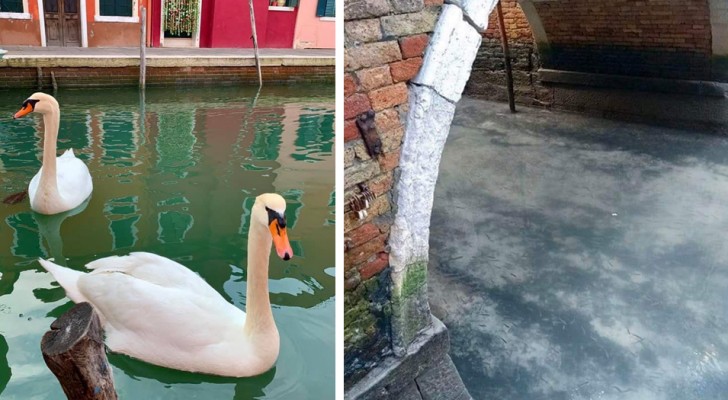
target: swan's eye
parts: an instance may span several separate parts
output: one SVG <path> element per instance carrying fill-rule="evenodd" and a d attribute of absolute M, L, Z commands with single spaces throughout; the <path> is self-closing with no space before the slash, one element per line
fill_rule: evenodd
<path fill-rule="evenodd" d="M 28 106 L 32 107 L 31 108 L 31 110 L 34 110 L 36 103 L 40 101 L 36 99 L 28 99 L 23 102 L 22 107 L 24 108 Z"/>
<path fill-rule="evenodd" d="M 278 227 L 283 228 L 287 227 L 286 226 L 286 222 L 285 217 L 281 215 L 277 212 L 267 207 L 265 207 L 266 210 L 268 214 L 268 222 L 269 226 L 275 219 L 278 223 Z"/>

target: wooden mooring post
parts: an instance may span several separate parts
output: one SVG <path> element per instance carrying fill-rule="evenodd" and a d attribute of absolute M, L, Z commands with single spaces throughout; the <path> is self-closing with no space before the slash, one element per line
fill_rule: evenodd
<path fill-rule="evenodd" d="M 51 329 L 44 334 L 41 343 L 41 349 L 45 363 L 57 378 L 69 400 L 117 400 L 117 395 L 114 388 L 112 371 L 107 359 L 103 339 L 103 330 L 98 316 L 90 304 L 84 302 L 76 305 L 51 324 Z"/>
<path fill-rule="evenodd" d="M 141 22 L 140 45 L 140 68 L 139 85 L 140 89 L 144 90 L 146 83 L 146 21 L 147 11 L 146 7 L 142 6 L 141 11 Z"/>
<path fill-rule="evenodd" d="M 251 23 L 252 35 L 254 47 L 254 52 L 256 65 L 259 81 L 259 88 L 262 87 L 262 75 L 261 68 L 259 60 L 258 47 L 257 35 L 256 30 L 255 19 L 253 5 L 253 0 L 248 0 L 249 6 Z"/>
<path fill-rule="evenodd" d="M 501 5 L 502 1 L 498 1 L 497 6 L 497 13 L 505 61 L 508 96 L 510 110 L 513 114 L 516 112 L 514 96 L 514 92 L 510 54 L 503 13 Z"/>

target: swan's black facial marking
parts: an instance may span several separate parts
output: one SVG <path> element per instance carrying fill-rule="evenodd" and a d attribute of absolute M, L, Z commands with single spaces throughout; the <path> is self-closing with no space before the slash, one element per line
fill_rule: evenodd
<path fill-rule="evenodd" d="M 33 111 L 36 105 L 40 100 L 34 99 L 30 99 L 25 100 L 22 105 L 22 108 L 26 108 L 24 107 L 29 106 L 31 107 L 31 111 Z"/>
<path fill-rule="evenodd" d="M 277 212 L 267 207 L 265 207 L 266 210 L 268 214 L 268 220 L 269 218 L 268 224 L 270 225 L 274 220 L 277 221 L 278 234 L 280 235 L 280 229 L 285 228 L 286 228 L 286 221 L 284 216 L 282 216 Z"/>

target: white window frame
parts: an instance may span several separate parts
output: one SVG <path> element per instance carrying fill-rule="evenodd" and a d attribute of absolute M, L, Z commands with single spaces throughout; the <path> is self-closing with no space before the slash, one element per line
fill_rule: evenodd
<path fill-rule="evenodd" d="M 139 23 L 138 8 L 138 0 L 132 0 L 132 10 L 133 14 L 131 17 L 119 16 L 106 16 L 100 15 L 100 7 L 99 0 L 95 0 L 95 13 L 94 20 L 97 22 L 103 22 L 126 23 Z"/>
<path fill-rule="evenodd" d="M 336 21 L 336 17 L 319 17 L 320 22 L 321 21 L 325 21 L 334 22 Z"/>
<path fill-rule="evenodd" d="M 293 12 L 295 9 L 295 7 L 281 6 L 270 6 L 269 5 L 268 10 L 273 11 L 280 11 Z"/>
<path fill-rule="evenodd" d="M 24 12 L 20 13 L 16 12 L 0 12 L 0 19 L 31 19 L 31 15 L 28 11 L 28 0 L 23 0 L 22 3 Z"/>

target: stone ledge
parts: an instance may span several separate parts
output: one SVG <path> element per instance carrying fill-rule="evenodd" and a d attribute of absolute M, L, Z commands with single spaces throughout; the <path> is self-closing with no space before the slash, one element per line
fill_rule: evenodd
<path fill-rule="evenodd" d="M 615 75 L 588 73 L 547 69 L 538 69 L 539 81 L 546 84 L 562 84 L 638 91 L 668 93 L 712 97 L 728 97 L 728 84 L 716 82 L 704 81 L 676 80 Z"/>
<path fill-rule="evenodd" d="M 0 60 L 0 67 L 32 68 L 39 67 L 89 67 L 102 68 L 117 67 L 140 66 L 139 57 L 59 57 L 25 56 L 12 56 Z M 199 57 L 195 58 L 179 57 L 147 57 L 147 67 L 234 67 L 255 66 L 255 59 L 250 57 Z M 260 57 L 261 67 L 298 66 L 335 66 L 335 58 L 329 57 L 273 57 Z"/>
<path fill-rule="evenodd" d="M 403 357 L 390 357 L 386 359 L 378 366 L 373 369 L 361 380 L 346 391 L 345 398 L 349 400 L 427 399 L 438 400 L 465 400 L 470 398 L 448 354 L 449 348 L 449 338 L 447 330 L 443 323 L 432 315 L 432 325 L 422 332 L 418 338 L 409 346 L 407 354 Z"/>

